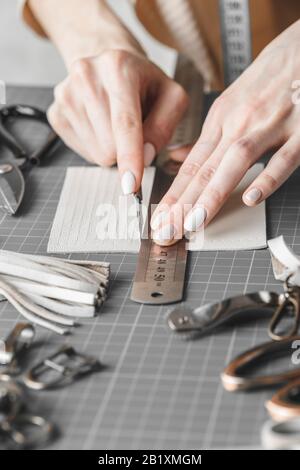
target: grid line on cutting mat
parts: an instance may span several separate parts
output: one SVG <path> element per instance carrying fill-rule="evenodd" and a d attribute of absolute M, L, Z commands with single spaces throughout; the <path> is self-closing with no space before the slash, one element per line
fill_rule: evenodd
<path fill-rule="evenodd" d="M 60 390 L 33 394 L 30 406 L 33 411 L 43 414 L 55 422 L 61 431 L 61 437 L 49 447 L 57 449 L 156 449 L 182 449 L 259 447 L 259 430 L 267 417 L 263 404 L 272 391 L 247 394 L 230 394 L 222 389 L 219 376 L 226 362 L 237 353 L 266 339 L 266 320 L 236 325 L 201 340 L 189 342 L 172 335 L 167 329 L 165 319 L 168 308 L 133 304 L 129 298 L 137 255 L 109 254 L 72 256 L 78 259 L 93 259 L 110 261 L 112 268 L 112 284 L 110 296 L 100 315 L 94 319 L 88 319 L 68 340 L 78 349 L 100 357 L 106 368 L 101 372 Z M 46 254 L 48 238 L 63 182 L 66 167 L 70 165 L 82 165 L 82 161 L 69 150 L 63 148 L 43 166 L 34 169 L 28 179 L 25 201 L 17 217 L 0 217 L 0 248 L 25 252 Z M 274 280 L 267 249 L 254 252 L 196 252 L 189 255 L 189 280 L 186 296 L 190 304 L 194 306 L 244 292 L 265 289 L 280 291 L 281 285 Z M 300 253 L 300 175 L 299 171 L 267 202 L 268 236 L 285 235 L 288 243 Z M 46 107 L 51 100 L 51 93 L 48 89 L 10 88 L 8 93 L 9 103 L 20 102 Z M 38 330 L 39 346 L 28 353 L 28 360 L 38 361 L 62 343 L 63 339 L 45 331 Z M 9 304 L 0 303 L 0 322 L 1 336 L 5 335 L 20 318 Z M 32 125 L 21 127 L 21 137 L 35 146 L 41 137 Z M 1 159 L 6 156 L 1 149 Z"/>

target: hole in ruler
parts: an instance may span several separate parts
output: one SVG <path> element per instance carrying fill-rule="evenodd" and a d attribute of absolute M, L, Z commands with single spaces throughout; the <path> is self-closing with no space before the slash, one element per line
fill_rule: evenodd
<path fill-rule="evenodd" d="M 155 298 L 162 296 L 163 296 L 163 293 L 159 292 L 153 292 L 152 291 L 151 296 Z"/>

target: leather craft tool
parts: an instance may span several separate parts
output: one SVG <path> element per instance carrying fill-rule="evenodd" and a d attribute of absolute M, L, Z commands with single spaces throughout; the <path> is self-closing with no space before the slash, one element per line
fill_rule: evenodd
<path fill-rule="evenodd" d="M 172 183 L 172 178 L 163 171 L 158 169 L 156 173 L 144 229 L 147 236 L 141 238 L 141 244 L 131 295 L 131 300 L 141 303 L 150 304 L 166 304 L 181 301 L 183 294 L 186 263 L 187 261 L 186 240 L 182 239 L 172 246 L 168 247 L 160 247 L 153 242 L 150 235 L 151 231 L 150 227 L 151 207 L 159 203 L 161 199 Z M 196 141 L 200 134 L 202 113 L 203 82 L 201 77 L 191 62 L 183 56 L 179 54 L 175 74 L 175 80 L 183 86 L 189 95 L 191 104 L 186 114 L 176 130 L 168 147 L 180 147 Z"/>
<path fill-rule="evenodd" d="M 39 164 L 41 158 L 49 154 L 59 141 L 58 137 L 52 130 L 47 120 L 46 113 L 34 107 L 25 105 L 16 105 L 0 108 L 0 145 L 9 149 L 15 159 L 1 162 L 0 167 L 0 210 L 10 215 L 14 215 L 17 211 L 23 199 L 25 190 L 25 173 L 34 166 Z M 49 132 L 44 143 L 40 148 L 29 154 L 8 129 L 6 124 L 20 119 L 27 119 L 36 121 L 49 127 Z"/>
<path fill-rule="evenodd" d="M 223 57 L 224 76 L 225 86 L 229 85 L 239 77 L 242 73 L 250 64 L 252 60 L 251 30 L 250 19 L 249 4 L 248 0 L 219 0 L 219 8 L 221 28 L 221 37 Z"/>

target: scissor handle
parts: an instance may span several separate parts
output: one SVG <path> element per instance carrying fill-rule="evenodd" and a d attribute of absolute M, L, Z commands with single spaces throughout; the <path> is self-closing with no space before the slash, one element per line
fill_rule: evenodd
<path fill-rule="evenodd" d="M 261 387 L 267 387 L 284 384 L 292 380 L 300 378 L 300 368 L 298 368 L 274 374 L 257 376 L 251 376 L 247 375 L 247 371 L 259 365 L 262 360 L 267 361 L 274 359 L 274 355 L 278 355 L 282 356 L 290 354 L 293 342 L 300 340 L 300 336 L 292 336 L 294 337 L 284 339 L 280 341 L 273 341 L 262 344 L 247 351 L 237 357 L 226 367 L 221 375 L 222 382 L 225 389 L 229 391 L 248 390 L 255 389 Z"/>
<path fill-rule="evenodd" d="M 3 119 L 12 118 L 20 118 L 31 119 L 42 122 L 50 127 L 50 125 L 47 118 L 46 113 L 42 110 L 33 106 L 25 105 L 11 105 L 5 107 L 1 109 L 1 114 Z"/>
<path fill-rule="evenodd" d="M 269 400 L 266 402 L 265 406 L 273 420 L 277 421 L 281 421 L 294 418 L 300 418 L 300 405 L 299 401 L 300 391 L 300 377 L 299 379 L 294 380 L 283 387 Z M 299 430 L 300 433 L 300 427 Z"/>
<path fill-rule="evenodd" d="M 33 106 L 25 105 L 10 105 L 0 109 L 0 138 L 11 151 L 16 158 L 24 158 L 32 164 L 38 164 L 41 156 L 52 149 L 59 139 L 52 129 L 47 118 L 46 112 Z M 31 155 L 28 155 L 27 151 L 22 147 L 16 139 L 5 127 L 5 121 L 11 118 L 16 119 L 20 118 L 33 120 L 44 124 L 48 126 L 50 130 L 50 132 L 41 148 L 36 151 Z"/>

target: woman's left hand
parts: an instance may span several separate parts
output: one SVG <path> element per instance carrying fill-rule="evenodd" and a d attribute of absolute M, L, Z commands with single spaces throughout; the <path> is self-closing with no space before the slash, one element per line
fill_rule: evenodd
<path fill-rule="evenodd" d="M 243 195 L 243 202 L 249 206 L 255 206 L 264 200 L 280 187 L 300 164 L 300 21 L 298 21 L 268 45 L 246 71 L 216 99 L 206 119 L 199 139 L 182 165 L 176 178 L 154 213 L 151 222 L 154 240 L 159 244 L 164 245 L 172 244 L 182 237 L 185 232 L 196 231 L 209 223 L 217 213 L 248 170 L 267 150 L 277 149 L 265 168 L 246 190 Z"/>

